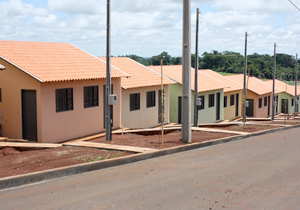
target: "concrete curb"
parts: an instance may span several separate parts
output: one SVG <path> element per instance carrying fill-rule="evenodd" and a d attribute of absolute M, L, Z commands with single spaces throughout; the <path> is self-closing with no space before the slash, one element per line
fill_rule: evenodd
<path fill-rule="evenodd" d="M 5 189 L 29 184 L 48 180 L 82 173 L 122 165 L 159 157 L 172 154 L 206 147 L 220 144 L 239 140 L 260 135 L 291 129 L 295 128 L 300 127 L 300 124 L 294 126 L 278 128 L 256 132 L 245 135 L 240 135 L 213 140 L 208 141 L 204 142 L 191 144 L 170 148 L 157 151 L 149 152 L 122 157 L 114 159 L 106 160 L 98 162 L 86 163 L 65 167 L 30 173 L 22 175 L 13 176 L 2 178 L 0 178 L 0 189 Z"/>

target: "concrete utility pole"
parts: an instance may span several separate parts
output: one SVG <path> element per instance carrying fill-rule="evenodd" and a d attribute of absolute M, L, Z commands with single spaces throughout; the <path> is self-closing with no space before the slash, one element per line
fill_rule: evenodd
<path fill-rule="evenodd" d="M 182 119 L 182 128 L 181 137 L 183 142 L 187 143 L 191 143 L 191 46 L 191 0 L 183 0 L 183 38 L 182 65 Z"/>
<path fill-rule="evenodd" d="M 247 32 L 245 32 L 245 46 L 244 61 L 244 80 L 243 87 L 244 85 L 243 98 L 243 115 L 242 119 L 244 123 L 245 121 L 246 105 L 246 83 L 247 67 Z"/>
<path fill-rule="evenodd" d="M 296 116 L 296 114 L 298 111 L 297 96 L 297 77 L 298 79 L 297 70 L 298 70 L 297 63 L 298 65 L 297 52 L 296 55 L 296 60 L 295 75 L 295 97 L 294 102 L 295 100 L 294 107 L 294 114 L 295 112 L 294 116 Z"/>
<path fill-rule="evenodd" d="M 275 80 L 276 64 L 276 43 L 274 43 L 274 53 L 273 68 L 273 85 L 272 100 L 272 113 L 271 120 L 274 121 L 275 113 Z"/>
<path fill-rule="evenodd" d="M 198 125 L 198 108 L 196 103 L 198 96 L 198 34 L 199 12 L 199 8 L 197 8 L 196 17 L 196 32 L 195 49 L 195 76 L 194 93 L 194 124 L 193 122 L 194 127 L 197 127 Z"/>
<path fill-rule="evenodd" d="M 109 105 L 109 96 L 111 93 L 111 45 L 110 34 L 111 30 L 110 13 L 110 0 L 107 0 L 107 46 L 106 65 L 106 89 L 105 94 L 106 92 L 105 99 L 105 119 L 106 137 L 106 141 L 111 141 L 111 119 L 112 121 L 110 114 L 112 107 L 112 105 Z"/>

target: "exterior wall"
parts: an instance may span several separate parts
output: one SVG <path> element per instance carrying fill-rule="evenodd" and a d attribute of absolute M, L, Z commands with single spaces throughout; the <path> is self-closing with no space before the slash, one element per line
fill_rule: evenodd
<path fill-rule="evenodd" d="M 270 93 L 262 95 L 257 95 L 257 94 L 252 92 L 252 91 L 247 90 L 247 99 L 254 99 L 254 103 L 253 117 L 260 118 L 264 118 L 268 117 L 268 105 L 266 106 L 264 106 L 264 97 L 266 97 L 270 96 L 270 114 L 271 116 L 272 108 L 272 93 Z M 259 108 L 259 99 L 262 98 L 262 106 L 263 107 Z"/>
<path fill-rule="evenodd" d="M 279 93 L 278 101 L 279 99 L 278 104 L 279 106 L 278 107 L 279 113 L 283 113 L 282 106 L 282 99 L 288 99 L 288 113 L 290 114 L 294 113 L 294 108 L 295 102 L 294 100 L 294 105 L 292 107 L 291 103 L 293 98 L 294 99 L 294 96 L 293 96 L 289 94 L 287 94 L 283 92 Z"/>
<path fill-rule="evenodd" d="M 22 139 L 22 111 L 21 90 L 36 90 L 37 104 L 37 131 L 38 139 L 42 138 L 41 137 L 41 118 L 40 114 L 41 110 L 41 106 L 40 102 L 41 98 L 41 89 L 40 82 L 30 76 L 9 63 L 5 61 L 0 58 L 0 63 L 6 67 L 6 70 L 0 72 L 0 87 L 2 91 L 2 102 L 0 102 L 0 108 L 3 112 L 3 116 L 2 135 L 14 139 Z"/>
<path fill-rule="evenodd" d="M 224 119 L 224 106 L 223 108 L 224 102 L 224 90 L 222 89 L 217 90 L 198 93 L 198 96 L 200 96 L 204 95 L 204 109 L 198 111 L 198 122 L 199 124 L 204 123 L 212 123 L 216 122 L 221 121 Z M 216 94 L 219 93 L 220 93 L 220 120 L 216 120 Z M 208 103 L 209 95 L 211 94 L 215 94 L 215 97 L 214 102 L 215 100 L 214 106 L 209 108 L 208 106 L 209 102 Z"/>
<path fill-rule="evenodd" d="M 41 115 L 42 123 L 42 134 L 40 142 L 59 142 L 98 133 L 104 131 L 103 100 L 103 85 L 105 85 L 105 78 L 100 80 L 71 81 L 65 82 L 42 83 L 42 88 L 41 94 L 42 106 Z M 63 88 L 73 88 L 73 110 L 60 112 L 56 113 L 56 107 L 55 90 Z M 113 128 L 120 128 L 121 96 L 120 98 L 121 93 L 120 78 L 116 79 L 112 79 L 113 91 L 117 96 L 117 104 L 113 106 Z M 98 85 L 99 106 L 94 107 L 84 108 L 84 87 Z"/>
<path fill-rule="evenodd" d="M 155 86 L 153 87 L 136 88 L 128 89 L 122 89 L 122 123 L 124 127 L 133 128 L 146 128 L 158 126 L 161 123 L 158 123 L 158 110 L 159 106 L 158 104 L 159 100 L 158 99 L 159 95 L 158 94 L 158 90 L 161 90 L 161 86 Z M 169 85 L 166 86 L 164 86 L 165 92 L 164 116 L 164 123 L 169 123 L 169 89 Z M 130 111 L 130 95 L 135 93 L 140 93 L 140 109 L 138 110 Z M 155 107 L 147 108 L 147 92 L 154 91 L 156 92 L 155 97 Z"/>
<path fill-rule="evenodd" d="M 243 95 L 242 90 L 238 90 L 236 91 L 225 92 L 224 94 L 224 97 L 227 96 L 227 107 L 224 107 L 224 120 L 231 120 L 237 117 L 240 117 L 241 115 L 242 105 Z M 234 105 L 230 106 L 230 97 L 233 93 L 234 95 Z M 240 115 L 236 116 L 236 102 L 237 104 L 238 102 L 238 114 Z M 236 100 L 236 94 L 239 94 L 239 101 L 237 102 Z"/>
<path fill-rule="evenodd" d="M 182 85 L 180 84 L 172 84 L 174 85 L 170 85 L 170 109 L 169 107 L 170 113 L 170 122 L 173 123 L 178 123 L 178 97 L 182 96 Z"/>

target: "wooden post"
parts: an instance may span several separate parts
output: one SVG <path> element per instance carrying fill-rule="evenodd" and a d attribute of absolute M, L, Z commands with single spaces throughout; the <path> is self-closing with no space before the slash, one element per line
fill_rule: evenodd
<path fill-rule="evenodd" d="M 164 108 L 164 93 L 163 89 L 164 91 L 163 86 L 163 59 L 161 59 L 161 147 L 163 147 L 163 141 L 164 129 L 163 127 L 164 119 L 163 115 L 164 111 L 163 112 Z"/>

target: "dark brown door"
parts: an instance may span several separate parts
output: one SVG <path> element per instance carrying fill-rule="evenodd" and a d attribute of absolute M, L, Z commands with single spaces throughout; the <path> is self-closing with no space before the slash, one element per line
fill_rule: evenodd
<path fill-rule="evenodd" d="M 37 115 L 36 96 L 36 90 L 21 90 L 22 98 L 22 134 L 22 138 L 31 141 L 37 141 Z"/>
<path fill-rule="evenodd" d="M 216 120 L 220 120 L 220 93 L 217 93 L 216 96 Z"/>
<path fill-rule="evenodd" d="M 237 117 L 239 114 L 239 94 L 236 94 L 236 111 L 235 116 Z"/>
<path fill-rule="evenodd" d="M 254 103 L 254 99 L 247 99 L 245 100 L 249 101 L 249 105 L 250 106 L 246 107 L 246 116 L 249 117 L 253 117 Z"/>
<path fill-rule="evenodd" d="M 270 96 L 268 96 L 268 116 L 270 116 Z"/>
<path fill-rule="evenodd" d="M 178 124 L 181 124 L 181 120 L 182 106 L 182 97 L 178 97 Z"/>

